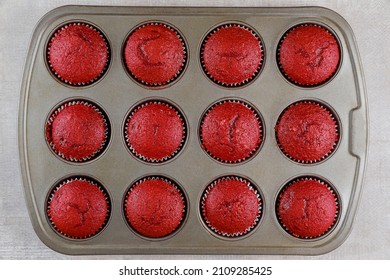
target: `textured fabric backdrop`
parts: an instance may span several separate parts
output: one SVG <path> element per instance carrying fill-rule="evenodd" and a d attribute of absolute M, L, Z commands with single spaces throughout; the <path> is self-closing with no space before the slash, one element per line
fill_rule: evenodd
<path fill-rule="evenodd" d="M 371 1 L 365 0 L 352 1 L 342 0 L 307 1 L 303 0 L 289 1 L 274 0 L 264 1 L 205 0 L 193 1 L 168 0 L 156 1 L 145 0 L 139 1 L 112 0 L 88 1 L 0 0 L 0 160 L 0 259 L 146 259 L 164 258 L 193 259 L 234 259 L 238 258 L 257 259 L 390 259 L 390 148 L 390 91 L 390 81 L 388 77 L 390 66 L 390 38 L 388 30 L 390 26 L 390 1 L 386 0 Z M 370 147 L 366 177 L 360 204 L 352 231 L 348 239 L 337 249 L 327 254 L 313 257 L 295 256 L 127 256 L 88 256 L 78 257 L 59 254 L 46 247 L 38 238 L 34 232 L 29 219 L 23 195 L 19 166 L 17 136 L 17 121 L 20 83 L 27 50 L 34 27 L 39 19 L 49 10 L 65 4 L 115 5 L 176 6 L 286 6 L 317 5 L 327 7 L 341 14 L 350 24 L 356 37 L 363 65 L 369 103 L 370 119 Z"/>

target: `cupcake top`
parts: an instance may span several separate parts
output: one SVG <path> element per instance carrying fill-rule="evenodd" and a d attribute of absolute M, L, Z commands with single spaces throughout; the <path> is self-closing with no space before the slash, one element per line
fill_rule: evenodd
<path fill-rule="evenodd" d="M 183 146 L 186 136 L 186 127 L 181 113 L 171 105 L 163 101 L 146 101 L 131 111 L 126 122 L 125 131 L 125 139 L 132 153 L 139 158 L 148 162 L 153 162 L 157 163 L 168 160 L 174 157 Z"/>
<path fill-rule="evenodd" d="M 263 54 L 262 44 L 260 39 L 254 31 L 248 27 L 240 24 L 228 24 L 219 26 L 210 32 L 206 37 L 202 45 L 201 54 L 201 62 L 204 70 L 208 77 L 218 84 L 225 86 L 232 87 L 244 85 L 254 78 L 259 72 L 262 66 Z"/>
<path fill-rule="evenodd" d="M 202 146 L 205 151 L 214 158 L 225 163 L 237 163 L 247 159 L 253 155 L 260 147 L 262 140 L 262 125 L 259 116 L 253 108 L 245 102 L 234 100 L 226 100 L 212 106 L 203 116 L 200 128 L 200 134 Z"/>
<path fill-rule="evenodd" d="M 296 84 L 304 86 L 315 86 L 323 83 L 330 79 L 337 70 L 340 62 L 340 47 L 335 37 L 329 30 L 322 26 L 311 24 L 306 24 L 293 27 L 287 32 L 279 44 L 278 51 L 278 62 L 282 72 L 290 81 Z"/>
<path fill-rule="evenodd" d="M 104 148 L 108 139 L 108 126 L 107 121 L 101 110 L 95 105 L 86 101 L 70 101 L 57 108 L 47 122 L 46 127 L 46 137 L 50 146 L 55 153 L 65 159 L 71 161 L 81 162 L 89 160 L 98 155 Z"/>
<path fill-rule="evenodd" d="M 207 187 L 201 200 L 201 212 L 203 220 L 211 230 L 219 235 L 227 237 L 238 237 L 249 233 L 259 222 L 261 214 L 262 201 L 258 192 L 249 181 L 239 177 L 231 176 L 219 178 Z"/>
<path fill-rule="evenodd" d="M 132 228 L 138 233 L 146 237 L 155 238 L 161 238 L 169 235 L 179 228 L 185 216 L 186 204 L 183 193 L 177 185 L 171 181 L 162 177 L 157 176 L 144 178 L 140 180 L 131 187 L 126 196 L 124 208 L 126 218 Z"/>
<path fill-rule="evenodd" d="M 172 27 L 166 24 L 160 23 L 147 23 L 137 28 L 131 32 L 126 41 L 124 49 L 124 59 L 127 69 L 133 77 L 140 83 L 150 86 L 161 86 L 170 83 L 176 79 L 184 69 L 187 57 L 185 44 L 180 34 Z"/>
<path fill-rule="evenodd" d="M 47 48 L 47 56 L 49 67 L 56 77 L 67 84 L 80 86 L 89 84 L 100 78 L 104 73 L 108 64 L 109 58 L 109 48 L 106 40 L 100 31 L 95 27 L 89 24 L 83 23 L 71 23 L 65 25 L 57 30 L 51 38 Z"/>
<path fill-rule="evenodd" d="M 284 229 L 292 235 L 299 238 L 314 238 L 319 237 L 327 233 L 336 222 L 338 215 L 338 199 L 334 192 L 326 182 L 313 178 L 301 178 L 290 183 L 282 189 L 278 197 L 276 209 L 278 218 Z"/>
<path fill-rule="evenodd" d="M 298 102 L 291 105 L 285 109 L 279 118 L 275 128 L 277 141 L 280 148 L 289 158 L 295 161 L 303 163 L 314 163 L 322 160 L 329 156 L 334 151 L 339 139 L 338 124 L 331 112 L 319 103 L 310 101 Z"/>
<path fill-rule="evenodd" d="M 56 230 L 63 235 L 70 238 L 81 239 L 90 237 L 98 233 L 106 225 L 109 215 L 110 209 L 110 205 L 106 194 L 102 187 L 94 181 L 81 178 L 75 178 L 66 180 L 53 190 L 49 198 L 47 212 L 48 217 L 51 223 Z"/>

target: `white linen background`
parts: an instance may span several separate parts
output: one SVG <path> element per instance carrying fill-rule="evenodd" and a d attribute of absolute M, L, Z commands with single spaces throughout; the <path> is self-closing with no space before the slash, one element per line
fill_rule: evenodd
<path fill-rule="evenodd" d="M 128 0 L 65 1 L 25 0 L 0 0 L 0 259 L 172 259 L 386 259 L 390 259 L 390 143 L 390 57 L 389 53 L 390 45 L 390 0 L 359 0 L 355 1 L 339 0 L 308 1 L 303 0 L 289 1 L 276 0 L 263 1 L 205 0 L 191 1 L 169 0 Z M 150 255 L 141 256 L 137 255 L 81 256 L 68 256 L 57 253 L 45 246 L 38 238 L 31 225 L 25 203 L 19 165 L 17 135 L 17 121 L 20 86 L 27 50 L 35 25 L 44 14 L 52 9 L 67 4 L 109 5 L 176 6 L 259 6 L 302 6 L 313 5 L 327 7 L 337 12 L 347 20 L 354 31 L 363 65 L 368 98 L 370 124 L 369 153 L 367 169 L 360 204 L 350 236 L 339 248 L 327 254 L 316 256 L 252 255 L 248 256 L 230 255 L 209 256 L 197 255 L 172 255 L 168 256 Z"/>

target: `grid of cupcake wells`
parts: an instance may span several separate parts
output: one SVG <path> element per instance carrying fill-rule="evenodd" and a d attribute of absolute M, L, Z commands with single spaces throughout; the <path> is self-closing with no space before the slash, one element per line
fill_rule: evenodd
<path fill-rule="evenodd" d="M 26 125 L 42 129 L 29 130 L 28 138 L 32 139 L 29 153 L 30 159 L 40 155 L 45 160 L 39 165 L 31 165 L 35 187 L 36 202 L 39 219 L 49 222 L 43 224 L 44 232 L 39 235 L 50 246 L 60 251 L 73 254 L 84 253 L 194 253 L 232 252 L 239 253 L 283 253 L 289 247 L 289 253 L 318 253 L 315 248 L 328 244 L 341 231 L 353 184 L 354 167 L 350 164 L 356 160 L 348 151 L 349 113 L 356 103 L 356 92 L 348 53 L 345 48 L 347 43 L 336 25 L 326 17 L 308 20 L 297 16 L 281 17 L 276 13 L 265 17 L 249 17 L 245 14 L 235 13 L 219 18 L 209 14 L 194 13 L 190 20 L 184 16 L 163 16 L 157 13 L 152 17 L 154 21 L 174 27 L 180 34 L 180 41 L 186 44 L 186 65 L 180 68 L 180 75 L 170 84 L 148 87 L 147 83 L 137 82 L 124 63 L 123 51 L 127 38 L 138 28 L 150 25 L 151 17 L 147 14 L 129 15 L 118 17 L 109 13 L 98 16 L 86 13 L 75 18 L 71 11 L 65 10 L 67 22 L 60 17 L 41 30 L 43 38 L 51 38 L 53 31 L 69 22 L 88 23 L 101 30 L 110 50 L 108 66 L 97 81 L 83 85 L 72 85 L 59 80 L 48 65 L 45 54 L 33 64 L 40 73 L 32 72 L 29 107 L 40 109 L 31 111 Z M 311 87 L 301 87 L 289 81 L 280 70 L 277 59 L 279 42 L 290 28 L 307 22 L 328 28 L 336 38 L 341 50 L 341 58 L 336 73 L 322 85 Z M 110 202 L 110 216 L 99 233 L 82 240 L 69 238 L 57 233 L 47 217 L 47 200 L 60 183 L 59 178 L 93 178 L 103 186 Z M 261 41 L 261 69 L 256 69 L 255 77 L 242 84 L 225 86 L 215 82 L 205 73 L 202 58 L 203 42 L 210 32 L 215 32 L 219 26 L 241 26 L 250 27 Z M 140 179 L 145 178 L 168 178 L 185 198 L 185 214 L 174 234 L 155 239 L 142 237 L 128 222 L 123 205 L 129 192 Z M 338 140 L 331 152 L 318 161 L 302 162 L 289 158 L 280 148 L 275 132 L 280 116 L 289 106 L 302 102 L 312 102 L 329 112 L 337 125 Z M 277 213 L 278 195 L 285 185 L 297 178 L 314 178 L 325 184 L 337 198 L 337 217 L 331 227 L 322 236 L 311 238 L 299 238 L 284 228 Z M 51 149 L 52 145 L 45 138 L 45 132 L 51 124 L 52 117 L 60 112 L 64 105 L 72 102 L 83 102 L 94 105 L 104 116 L 109 127 L 103 149 L 92 160 L 88 159 L 84 162 L 68 160 Z M 259 126 L 261 142 L 245 159 L 234 162 L 225 161 L 213 156 L 202 147 L 201 126 L 205 116 L 215 106 L 229 102 L 240 104 L 254 114 Z M 136 153 L 129 143 L 126 133 L 131 118 L 138 109 L 149 104 L 165 104 L 177 111 L 184 131 L 179 150 L 160 162 L 145 160 Z M 202 204 L 205 195 L 222 178 L 239 178 L 240 182 L 246 182 L 258 200 L 259 214 L 248 232 L 231 237 L 228 233 L 220 236 L 216 230 L 208 227 L 202 216 Z M 46 53 L 49 39 L 43 39 L 37 43 L 40 53 Z M 343 176 L 333 171 L 345 166 Z"/>

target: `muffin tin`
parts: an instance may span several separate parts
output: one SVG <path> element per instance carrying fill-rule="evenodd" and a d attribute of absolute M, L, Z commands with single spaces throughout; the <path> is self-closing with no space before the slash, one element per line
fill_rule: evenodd
<path fill-rule="evenodd" d="M 312 255 L 326 253 L 338 247 L 347 237 L 351 229 L 360 197 L 367 153 L 368 118 L 364 84 L 358 52 L 352 31 L 347 22 L 333 11 L 317 7 L 270 8 L 127 7 L 65 6 L 53 10 L 43 17 L 36 27 L 29 50 L 22 83 L 19 118 L 19 145 L 21 168 L 27 205 L 33 226 L 40 239 L 51 248 L 64 254 L 301 254 Z M 129 76 L 123 60 L 123 46 L 130 31 L 146 22 L 167 23 L 177 29 L 183 38 L 187 48 L 186 65 L 176 82 L 160 87 L 150 87 L 136 82 Z M 341 49 L 341 59 L 338 71 L 334 77 L 321 86 L 306 88 L 290 83 L 279 70 L 276 58 L 278 44 L 284 33 L 292 27 L 303 23 L 319 24 L 331 30 L 337 39 Z M 57 28 L 72 22 L 92 23 L 103 33 L 110 47 L 110 62 L 103 76 L 96 82 L 83 86 L 73 86 L 57 80 L 51 72 L 46 57 L 48 41 Z M 311 164 L 303 164 L 289 159 L 278 148 L 274 129 L 280 115 L 287 106 L 302 100 L 312 100 L 328 107 L 338 117 L 340 138 L 334 152 L 325 159 Z M 262 142 L 260 148 L 248 159 L 234 164 L 216 161 L 202 149 L 199 133 L 202 116 L 211 105 L 232 99 L 250 103 L 262 117 Z M 264 57 L 261 70 L 251 82 L 239 87 L 225 87 L 210 80 L 203 70 L 200 59 L 203 38 L 220 24 L 247 25 L 261 36 Z M 144 238 L 130 229 L 126 221 L 123 204 L 127 192 L 132 183 L 145 176 L 170 178 L 179 184 L 186 196 L 186 215 L 179 229 L 165 238 Z M 85 162 L 70 162 L 53 153 L 45 137 L 46 123 L 55 108 L 71 100 L 85 100 L 95 104 L 104 111 L 110 125 L 108 144 L 97 157 Z M 69 177 L 88 177 L 100 182 L 110 200 L 110 216 L 103 230 L 90 238 L 74 239 L 61 235 L 51 225 L 47 215 L 47 206 L 50 193 L 60 182 Z M 338 195 L 338 220 L 329 232 L 319 238 L 301 239 L 288 234 L 279 223 L 275 210 L 278 193 L 288 182 L 301 177 L 318 178 L 329 183 Z M 167 161 L 145 162 L 134 156 L 128 149 L 124 135 L 126 119 L 131 109 L 144 102 L 159 100 L 174 105 L 183 115 L 186 128 L 186 139 L 179 153 Z M 210 183 L 223 176 L 245 178 L 256 186 L 262 198 L 260 219 L 254 229 L 239 238 L 220 237 L 205 225 L 200 212 L 202 195 Z"/>

